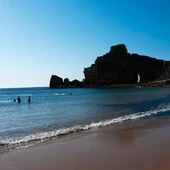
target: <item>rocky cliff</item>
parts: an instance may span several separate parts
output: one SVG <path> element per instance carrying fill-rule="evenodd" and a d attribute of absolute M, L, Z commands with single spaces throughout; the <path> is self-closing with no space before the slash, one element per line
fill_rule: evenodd
<path fill-rule="evenodd" d="M 161 76 L 157 79 L 157 81 L 168 80 L 170 80 L 170 66 L 169 68 L 165 70 Z"/>
<path fill-rule="evenodd" d="M 90 67 L 84 69 L 85 83 L 87 85 L 102 85 L 115 84 L 126 83 L 124 84 L 133 83 L 137 83 L 138 79 L 139 76 L 140 78 L 140 83 L 154 81 L 157 79 L 169 68 L 170 64 L 168 61 L 160 60 L 146 56 L 136 54 L 132 54 L 128 53 L 126 46 L 124 44 L 120 44 L 111 47 L 109 52 L 102 56 L 96 58 L 94 65 L 93 63 Z"/>

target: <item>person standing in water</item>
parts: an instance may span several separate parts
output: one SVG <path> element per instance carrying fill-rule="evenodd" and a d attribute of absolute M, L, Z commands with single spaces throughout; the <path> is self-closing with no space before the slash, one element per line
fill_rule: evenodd
<path fill-rule="evenodd" d="M 31 101 L 30 95 L 28 98 L 28 103 L 32 102 Z"/>
<path fill-rule="evenodd" d="M 21 98 L 18 96 L 17 100 L 19 104 L 20 102 L 21 104 Z"/>

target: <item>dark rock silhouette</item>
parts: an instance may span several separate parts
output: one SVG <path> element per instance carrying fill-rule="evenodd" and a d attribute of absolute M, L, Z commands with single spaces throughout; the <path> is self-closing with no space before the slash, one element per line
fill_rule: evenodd
<path fill-rule="evenodd" d="M 84 84 L 80 81 L 76 79 L 71 82 L 70 83 L 71 87 L 82 87 L 83 85 Z"/>
<path fill-rule="evenodd" d="M 133 54 L 128 53 L 126 46 L 124 44 L 121 44 L 110 47 L 110 52 L 105 54 L 105 55 L 96 58 L 94 65 L 93 63 L 90 67 L 84 69 L 85 80 L 85 84 L 88 85 L 103 85 L 116 84 L 120 84 L 137 83 L 138 79 L 138 75 L 139 75 L 141 84 L 142 83 L 147 82 L 154 81 L 162 75 L 165 70 L 169 68 L 170 64 L 168 61 L 160 60 L 146 56 L 143 55 Z"/>
<path fill-rule="evenodd" d="M 63 79 L 53 74 L 50 81 L 50 88 L 67 87 L 65 88 L 74 87 L 94 87 L 98 86 L 113 87 L 131 87 L 142 86 L 150 86 L 154 87 L 159 86 L 165 86 L 170 85 L 170 61 L 166 61 L 158 59 L 143 55 L 134 54 L 130 54 L 124 44 L 120 44 L 110 47 L 110 51 L 104 55 L 97 58 L 93 64 L 89 67 L 84 69 L 84 74 L 85 78 L 82 82 L 77 80 L 69 81 L 69 79 L 65 78 L 63 83 Z M 140 78 L 140 83 L 139 81 Z"/>
<path fill-rule="evenodd" d="M 63 79 L 62 78 L 55 75 L 52 75 L 50 81 L 50 88 L 56 88 L 63 87 Z"/>
<path fill-rule="evenodd" d="M 84 84 L 80 81 L 75 79 L 76 80 L 71 81 L 70 82 L 68 78 L 65 78 L 63 83 L 63 79 L 61 77 L 54 75 L 52 75 L 50 80 L 50 84 L 49 87 L 52 88 L 62 88 L 60 87 L 65 88 L 70 88 L 68 87 L 73 88 L 73 87 L 75 88 L 84 86 L 82 85 Z"/>
<path fill-rule="evenodd" d="M 66 88 L 70 87 L 70 82 L 68 78 L 65 78 L 64 81 L 64 87 L 66 87 Z"/>
<path fill-rule="evenodd" d="M 170 66 L 169 68 L 165 70 L 161 76 L 157 79 L 157 81 L 168 80 L 170 80 Z"/>

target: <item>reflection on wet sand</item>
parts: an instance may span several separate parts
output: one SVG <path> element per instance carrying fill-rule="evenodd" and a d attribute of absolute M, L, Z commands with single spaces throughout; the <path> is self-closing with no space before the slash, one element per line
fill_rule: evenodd
<path fill-rule="evenodd" d="M 118 145 L 122 147 L 129 147 L 135 145 L 136 142 L 145 136 L 147 137 L 145 138 L 152 138 L 153 134 L 154 136 L 154 131 L 159 131 L 159 129 L 161 130 L 161 134 L 160 135 L 162 134 L 162 130 L 164 127 L 164 133 L 168 132 L 168 129 L 170 129 L 170 119 L 159 118 L 159 119 L 154 118 L 152 119 L 147 119 L 149 120 L 143 119 L 135 121 L 136 120 L 134 120 L 122 123 L 122 124 L 115 125 L 115 127 L 110 127 L 103 130 L 99 133 L 98 138 L 103 142 L 114 142 Z M 105 138 L 109 139 L 110 140 L 105 140 Z M 150 134 L 149 132 L 153 131 Z M 148 132 L 149 133 L 149 137 L 148 134 Z"/>

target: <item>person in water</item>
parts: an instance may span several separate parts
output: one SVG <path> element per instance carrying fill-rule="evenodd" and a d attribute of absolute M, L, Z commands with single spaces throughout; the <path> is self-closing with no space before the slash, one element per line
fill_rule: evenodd
<path fill-rule="evenodd" d="M 14 102 L 16 102 L 16 99 L 14 99 Z"/>
<path fill-rule="evenodd" d="M 28 98 L 28 103 L 32 102 L 31 101 L 30 95 Z"/>
<path fill-rule="evenodd" d="M 17 100 L 19 104 L 20 102 L 21 104 L 21 98 L 18 96 Z"/>

